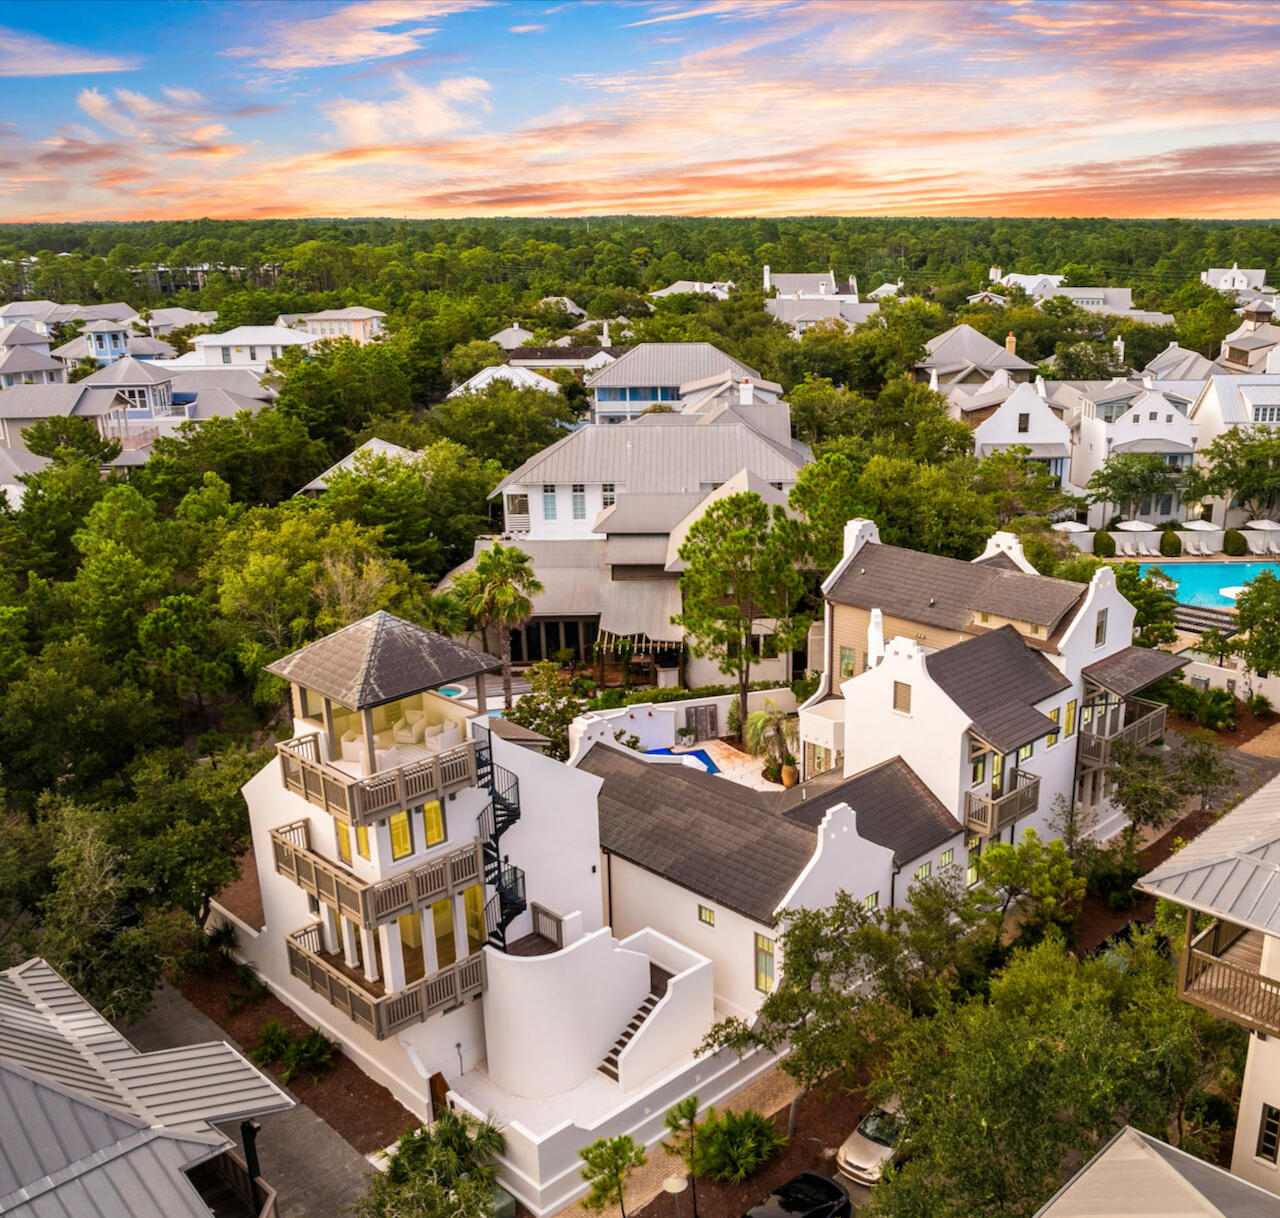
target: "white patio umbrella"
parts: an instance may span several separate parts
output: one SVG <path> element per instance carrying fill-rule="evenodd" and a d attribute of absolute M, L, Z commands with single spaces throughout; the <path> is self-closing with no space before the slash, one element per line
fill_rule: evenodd
<path fill-rule="evenodd" d="M 1127 520 L 1119 523 L 1115 526 L 1117 530 L 1127 532 L 1145 532 L 1156 531 L 1156 526 L 1146 521 L 1134 520 Z"/>
<path fill-rule="evenodd" d="M 1055 524 L 1051 526 L 1053 530 L 1065 533 L 1078 533 L 1090 531 L 1087 525 L 1078 521 L 1070 520 L 1066 520 Z"/>
<path fill-rule="evenodd" d="M 1273 520 L 1261 518 L 1248 521 L 1245 527 L 1261 531 L 1280 531 L 1280 522 Z"/>
<path fill-rule="evenodd" d="M 1188 531 L 1201 531 L 1205 532 L 1212 531 L 1222 531 L 1219 527 L 1208 521 L 1202 519 L 1186 520 L 1179 528 Z"/>

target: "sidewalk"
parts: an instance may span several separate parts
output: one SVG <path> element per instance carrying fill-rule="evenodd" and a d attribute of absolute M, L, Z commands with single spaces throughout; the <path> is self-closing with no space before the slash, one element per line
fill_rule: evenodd
<path fill-rule="evenodd" d="M 258 1142 L 263 1177 L 278 1191 L 279 1218 L 336 1218 L 365 1193 L 364 1178 L 372 1169 L 366 1159 L 309 1108 L 300 1104 L 287 1112 L 268 1114 L 260 1118 L 262 1129 Z M 136 1024 L 120 1030 L 143 1052 L 228 1038 L 222 1030 L 167 984 L 157 992 L 153 1009 Z M 220 1127 L 240 1145 L 238 1124 Z"/>

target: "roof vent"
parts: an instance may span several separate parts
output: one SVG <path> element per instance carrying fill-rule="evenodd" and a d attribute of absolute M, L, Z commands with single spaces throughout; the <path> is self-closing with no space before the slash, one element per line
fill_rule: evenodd
<path fill-rule="evenodd" d="M 865 567 L 863 567 L 859 569 L 859 574 L 861 575 L 865 575 Z"/>
<path fill-rule="evenodd" d="M 936 598 L 931 596 L 929 600 L 929 605 L 932 607 L 936 605 Z"/>

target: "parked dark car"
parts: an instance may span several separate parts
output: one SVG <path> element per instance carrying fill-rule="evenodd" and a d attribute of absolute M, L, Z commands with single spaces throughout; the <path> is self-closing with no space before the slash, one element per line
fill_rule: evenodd
<path fill-rule="evenodd" d="M 845 1188 L 836 1181 L 820 1173 L 807 1171 L 789 1180 L 747 1212 L 744 1218 L 849 1218 L 852 1212 L 850 1198 Z"/>

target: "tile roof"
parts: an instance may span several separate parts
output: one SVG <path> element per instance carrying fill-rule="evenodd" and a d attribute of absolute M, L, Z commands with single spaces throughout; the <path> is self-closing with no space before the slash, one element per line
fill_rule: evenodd
<path fill-rule="evenodd" d="M 1128 696 L 1177 671 L 1188 662 L 1188 658 L 1155 649 L 1131 645 L 1082 669 L 1083 675 L 1098 686 L 1122 697 Z"/>
<path fill-rule="evenodd" d="M 587 388 L 643 386 L 678 386 L 725 372 L 740 377 L 759 378 L 759 372 L 735 359 L 708 342 L 644 343 L 632 347 L 622 356 L 587 379 Z"/>
<path fill-rule="evenodd" d="M 365 709 L 498 668 L 502 661 L 380 610 L 266 666 L 270 673 L 327 697 L 352 710 Z"/>
<path fill-rule="evenodd" d="M 969 632 L 976 612 L 986 612 L 1051 628 L 1084 596 L 1085 588 L 1073 582 L 939 556 L 877 543 L 866 544 L 827 590 L 827 596 L 833 603 L 880 609 L 890 615 L 946 629 Z"/>
<path fill-rule="evenodd" d="M 783 812 L 784 818 L 817 830 L 829 808 L 838 803 L 847 803 L 857 815 L 857 828 L 860 836 L 893 851 L 896 865 L 903 866 L 928 853 L 962 832 L 962 827 L 901 757 L 895 757 L 831 786 Z"/>
<path fill-rule="evenodd" d="M 1012 626 L 1005 626 L 925 656 L 925 670 L 942 691 L 970 718 L 974 730 L 984 741 L 1005 754 L 1056 730 L 1055 723 L 1033 705 L 1071 686 L 1070 682 L 1042 656 L 1026 645 Z"/>
<path fill-rule="evenodd" d="M 769 796 L 683 765 L 656 763 L 607 744 L 595 744 L 578 762 L 578 767 L 604 780 L 598 799 L 601 848 L 765 925 L 773 925 L 775 911 L 815 851 L 814 831 L 769 811 Z"/>

